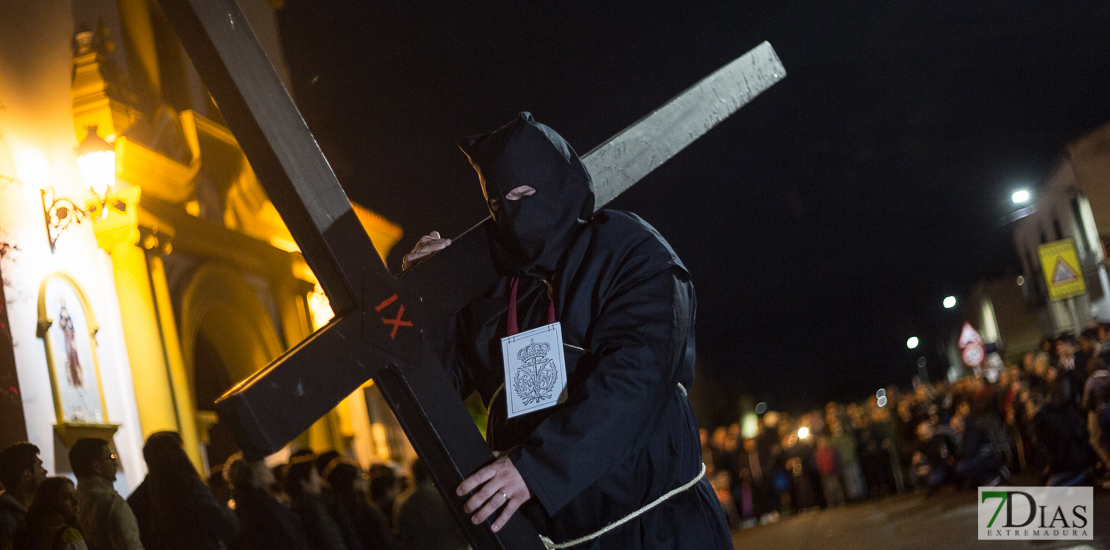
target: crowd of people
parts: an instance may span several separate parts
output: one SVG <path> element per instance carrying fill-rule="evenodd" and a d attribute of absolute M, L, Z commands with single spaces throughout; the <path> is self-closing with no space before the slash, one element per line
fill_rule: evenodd
<path fill-rule="evenodd" d="M 142 450 L 149 473 L 126 499 L 113 488 L 119 460 L 108 441 L 97 438 L 78 439 L 68 453 L 76 483 L 66 476 L 48 477 L 36 445 L 19 442 L 0 451 L 0 550 L 167 550 L 174 549 L 219 550 L 358 550 L 463 549 L 469 547 L 420 459 L 411 463 L 411 477 L 392 465 L 372 465 L 368 471 L 334 451 L 316 454 L 307 449 L 292 453 L 289 462 L 271 467 L 261 460 L 248 460 L 238 453 L 203 479 L 183 449 L 181 437 L 173 431 L 151 434 Z"/>
<path fill-rule="evenodd" d="M 1021 363 L 952 381 L 916 383 L 912 392 L 903 393 L 891 386 L 861 402 L 846 404 L 831 402 L 822 409 L 795 416 L 769 411 L 759 416 L 756 433 L 744 438 L 739 423 L 702 431 L 703 458 L 714 487 L 733 527 L 744 527 L 777 521 L 783 514 L 798 513 L 906 491 L 923 491 L 930 495 L 945 487 L 967 490 L 1006 483 L 1019 474 L 1029 483 L 1057 486 L 1092 485 L 1110 489 L 1110 325 L 1091 326 L 1080 334 L 1042 340 L 1040 347 L 1023 355 Z"/>
<path fill-rule="evenodd" d="M 1079 334 L 1044 340 L 1040 348 L 1023 355 L 1021 364 L 948 382 L 918 383 L 910 393 L 890 387 L 860 403 L 834 403 L 799 416 L 767 411 L 758 417 L 756 433 L 744 438 L 739 423 L 702 431 L 703 458 L 709 478 L 734 528 L 776 521 L 782 516 L 916 489 L 932 494 L 948 485 L 963 490 L 1006 483 L 1016 474 L 1049 486 L 1095 485 L 1110 489 L 1110 325 L 1098 325 Z M 68 452 L 73 477 L 48 477 L 36 445 L 19 442 L 0 451 L 0 550 L 202 549 L 397 550 L 425 548 L 464 549 L 468 545 L 420 460 L 411 464 L 411 478 L 392 465 L 375 465 L 366 470 L 334 450 L 317 454 L 305 449 L 293 453 L 288 462 L 274 467 L 236 455 L 202 479 L 187 455 L 177 432 L 151 434 L 142 450 L 149 473 L 126 499 L 113 488 L 119 461 L 107 440 L 80 438 Z"/>

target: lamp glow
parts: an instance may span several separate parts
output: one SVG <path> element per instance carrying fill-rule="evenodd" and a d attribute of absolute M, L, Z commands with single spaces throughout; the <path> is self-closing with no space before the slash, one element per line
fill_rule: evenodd
<path fill-rule="evenodd" d="M 45 154 L 38 150 L 24 147 L 16 147 L 14 157 L 16 174 L 19 180 L 28 185 L 42 189 L 50 184 L 50 164 Z"/>
<path fill-rule="evenodd" d="M 92 152 L 79 157 L 77 161 L 84 180 L 88 188 L 99 197 L 103 197 L 112 186 L 115 173 L 115 152 Z"/>
<path fill-rule="evenodd" d="M 914 349 L 918 347 L 919 341 L 918 337 L 914 336 L 907 339 L 906 345 L 908 349 Z"/>
<path fill-rule="evenodd" d="M 957 302 L 955 296 L 949 296 L 943 299 L 943 307 L 946 309 L 954 308 Z"/>
<path fill-rule="evenodd" d="M 95 194 L 99 201 L 104 202 L 108 194 L 112 189 L 115 179 L 115 154 L 114 147 L 98 135 L 96 126 L 88 126 L 86 137 L 77 148 L 77 162 L 84 182 L 91 192 Z"/>
<path fill-rule="evenodd" d="M 1024 204 L 1030 201 L 1031 196 L 1029 191 L 1024 189 L 1016 191 L 1012 195 L 1012 202 L 1016 204 Z"/>
<path fill-rule="evenodd" d="M 809 437 L 809 428 L 807 427 L 800 427 L 797 433 L 799 439 L 805 439 Z"/>

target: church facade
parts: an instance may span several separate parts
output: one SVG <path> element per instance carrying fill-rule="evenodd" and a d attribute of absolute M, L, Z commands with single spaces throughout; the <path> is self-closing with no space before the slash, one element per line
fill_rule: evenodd
<path fill-rule="evenodd" d="M 0 133 L 0 422 L 0 447 L 22 439 L 36 443 L 51 474 L 69 474 L 68 448 L 78 437 L 97 436 L 113 441 L 122 466 L 117 488 L 125 494 L 143 478 L 142 443 L 152 432 L 178 431 L 193 462 L 202 470 L 219 464 L 237 450 L 227 430 L 219 424 L 212 404 L 220 395 L 311 334 L 332 317 L 327 300 L 156 3 L 150 0 L 0 0 Z M 318 449 L 335 448 L 363 463 L 411 457 L 411 451 L 380 395 L 370 384 L 356 392 L 293 444 Z M 274 0 L 240 0 L 240 5 L 289 89 L 276 23 Z M 400 227 L 356 204 L 355 209 L 383 259 L 402 234 Z"/>

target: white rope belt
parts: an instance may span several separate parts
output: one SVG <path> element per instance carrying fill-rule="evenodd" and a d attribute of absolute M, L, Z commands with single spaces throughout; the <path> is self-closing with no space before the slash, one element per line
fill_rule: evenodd
<path fill-rule="evenodd" d="M 546 549 L 551 550 L 568 548 L 597 538 L 633 519 L 646 512 L 671 497 L 692 487 L 705 476 L 706 466 L 702 463 L 700 473 L 693 479 L 687 483 L 662 495 L 651 503 L 600 530 L 585 536 L 563 543 L 555 543 L 546 536 L 540 535 L 540 538 Z"/>

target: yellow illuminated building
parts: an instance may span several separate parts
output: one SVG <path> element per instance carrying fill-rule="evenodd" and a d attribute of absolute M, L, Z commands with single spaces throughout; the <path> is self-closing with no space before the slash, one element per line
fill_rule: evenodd
<path fill-rule="evenodd" d="M 141 444 L 153 431 L 179 431 L 197 467 L 215 466 L 236 450 L 226 429 L 218 424 L 212 401 L 312 333 L 332 316 L 325 296 L 155 3 L 148 0 L 0 1 L 0 157 L 0 265 L 6 307 L 0 310 L 0 446 L 24 438 L 38 445 L 51 473 L 68 473 L 67 449 L 78 436 L 95 435 L 113 440 L 122 461 L 121 491 L 132 488 L 143 476 Z M 365 464 L 386 459 L 406 459 L 411 453 L 379 395 L 366 388 L 355 393 L 293 444 L 318 449 L 335 448 Z M 115 153 L 115 179 L 101 207 L 79 173 L 74 149 L 93 127 Z M 239 0 L 279 74 L 287 75 L 278 40 L 272 0 Z M 355 209 L 383 259 L 402 234 L 401 228 L 357 204 Z"/>

